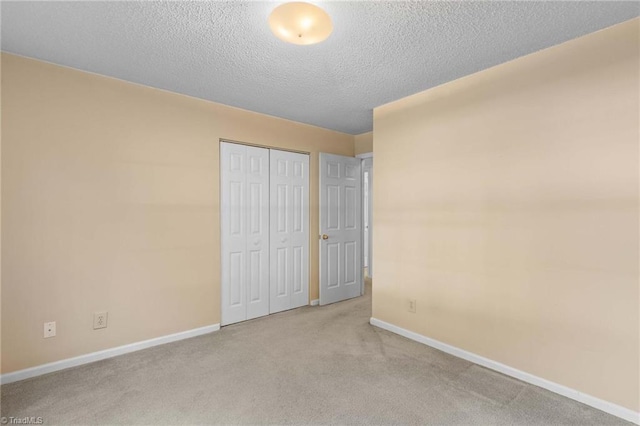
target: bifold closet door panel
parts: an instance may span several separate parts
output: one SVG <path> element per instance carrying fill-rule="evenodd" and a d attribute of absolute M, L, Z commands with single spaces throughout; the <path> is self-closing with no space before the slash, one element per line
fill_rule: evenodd
<path fill-rule="evenodd" d="M 269 149 L 247 147 L 247 275 L 247 319 L 252 319 L 269 314 L 269 259 L 270 253 L 269 216 L 270 212 L 269 185 Z"/>
<path fill-rule="evenodd" d="M 221 143 L 220 153 L 221 173 L 221 290 L 222 326 L 268 314 L 269 309 L 269 177 L 269 150 L 230 143 Z"/>
<path fill-rule="evenodd" d="M 246 276 L 246 222 L 244 209 L 246 188 L 245 164 L 246 160 L 246 148 L 240 145 L 225 143 L 220 143 L 221 183 L 221 276 L 221 324 L 226 325 L 246 319 L 246 288 L 245 284 Z"/>
<path fill-rule="evenodd" d="M 270 197 L 271 201 L 270 232 L 270 314 L 306 305 L 309 299 L 309 155 L 274 150 L 270 150 Z"/>

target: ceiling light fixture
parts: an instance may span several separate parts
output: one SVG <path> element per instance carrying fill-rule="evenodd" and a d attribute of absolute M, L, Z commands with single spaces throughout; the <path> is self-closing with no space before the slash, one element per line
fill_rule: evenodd
<path fill-rule="evenodd" d="M 328 38 L 332 31 L 333 27 L 331 19 L 327 13 L 319 7 L 305 2 L 291 2 L 280 5 L 273 10 L 269 18 L 269 25 L 273 33 L 283 41 L 299 45 L 308 45 L 321 42 Z"/>

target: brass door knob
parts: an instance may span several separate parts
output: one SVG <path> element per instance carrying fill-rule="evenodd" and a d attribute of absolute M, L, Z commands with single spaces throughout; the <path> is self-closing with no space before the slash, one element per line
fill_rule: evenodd
<path fill-rule="evenodd" d="M 323 240 L 326 240 L 330 237 L 326 234 L 323 234 L 322 237 Z"/>

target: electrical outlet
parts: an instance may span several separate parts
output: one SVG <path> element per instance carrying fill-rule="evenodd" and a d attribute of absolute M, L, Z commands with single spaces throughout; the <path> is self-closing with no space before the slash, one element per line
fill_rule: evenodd
<path fill-rule="evenodd" d="M 412 313 L 415 313 L 416 311 L 416 300 L 414 299 L 409 299 L 408 302 L 407 306 L 407 310 Z"/>
<path fill-rule="evenodd" d="M 107 326 L 108 312 L 104 311 L 102 312 L 95 312 L 94 314 L 93 325 L 93 329 L 99 329 L 106 328 Z"/>
<path fill-rule="evenodd" d="M 46 338 L 55 337 L 56 335 L 56 323 L 55 321 L 53 322 L 45 322 L 44 325 L 44 336 L 42 337 Z"/>

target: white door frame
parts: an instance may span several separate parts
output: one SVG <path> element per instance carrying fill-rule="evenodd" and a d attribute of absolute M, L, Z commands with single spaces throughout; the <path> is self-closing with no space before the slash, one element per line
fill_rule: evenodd
<path fill-rule="evenodd" d="M 373 152 L 369 152 L 367 153 L 363 153 L 355 155 L 356 158 L 360 158 L 363 159 L 368 158 L 372 158 L 374 157 Z"/>
<path fill-rule="evenodd" d="M 364 219 L 365 209 L 369 208 L 368 233 L 368 250 L 367 257 L 368 261 L 369 277 L 373 278 L 372 257 L 372 240 L 373 242 L 372 234 L 373 230 L 372 217 L 372 205 L 373 197 L 372 199 L 373 190 L 372 192 L 373 181 L 372 177 L 373 173 L 373 166 L 370 172 L 369 179 L 368 207 L 364 205 L 364 175 L 365 171 L 363 166 L 362 171 L 362 187 L 363 201 L 362 212 L 363 234 L 363 248 L 364 246 L 365 231 L 364 228 Z M 369 158 L 374 159 L 373 151 L 367 153 L 357 154 L 356 157 L 364 160 Z M 362 294 L 365 292 L 364 283 L 364 279 L 363 277 Z M 363 270 L 364 268 L 364 255 L 363 257 Z"/>

